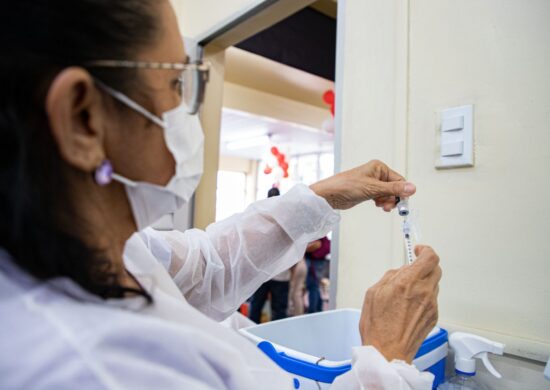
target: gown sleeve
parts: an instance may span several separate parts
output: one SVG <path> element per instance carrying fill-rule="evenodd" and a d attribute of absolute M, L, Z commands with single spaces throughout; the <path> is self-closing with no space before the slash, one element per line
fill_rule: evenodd
<path fill-rule="evenodd" d="M 243 212 L 232 216 L 225 220 L 209 225 L 205 231 L 192 229 L 185 232 L 173 231 L 164 232 L 147 229 L 140 234 L 157 259 L 165 265 L 176 284 L 190 304 L 208 316 L 219 321 L 224 320 L 252 295 L 261 284 L 297 263 L 303 256 L 308 243 L 324 236 L 333 229 L 339 220 L 339 216 L 324 199 L 318 196 L 305 185 L 297 185 L 284 195 L 263 200 L 252 204 Z"/>
<path fill-rule="evenodd" d="M 346 373 L 336 378 L 330 390 L 350 389 L 349 390 L 369 389 L 384 390 L 431 390 L 434 379 L 433 374 L 419 371 L 416 367 L 405 362 L 397 360 L 388 362 L 382 354 L 375 348 L 371 346 L 363 346 L 353 348 L 352 356 L 352 369 Z"/>

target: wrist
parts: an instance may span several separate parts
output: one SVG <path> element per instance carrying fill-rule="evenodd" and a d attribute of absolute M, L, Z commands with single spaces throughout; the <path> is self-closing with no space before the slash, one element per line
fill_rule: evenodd
<path fill-rule="evenodd" d="M 313 184 L 308 187 L 318 196 L 326 200 L 326 201 L 332 209 L 337 209 L 335 202 L 335 197 L 328 192 L 325 187 L 321 181 Z"/>
<path fill-rule="evenodd" d="M 365 342 L 364 345 L 367 346 L 371 346 L 375 348 L 385 357 L 388 362 L 395 360 L 405 361 L 406 363 L 411 364 L 413 360 L 414 356 L 410 354 L 403 353 L 403 350 L 397 346 L 386 346 L 378 345 L 374 342 Z"/>

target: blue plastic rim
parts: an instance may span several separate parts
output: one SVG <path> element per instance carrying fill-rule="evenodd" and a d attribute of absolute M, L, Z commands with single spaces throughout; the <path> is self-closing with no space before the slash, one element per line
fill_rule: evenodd
<path fill-rule="evenodd" d="M 326 367 L 303 361 L 289 356 L 283 352 L 277 352 L 271 343 L 264 341 L 258 344 L 259 348 L 278 365 L 286 371 L 291 373 L 317 381 L 327 383 L 332 383 L 336 377 L 350 370 L 352 365 L 345 365 L 338 367 Z"/>
<path fill-rule="evenodd" d="M 426 354 L 444 344 L 448 341 L 448 333 L 445 329 L 440 329 L 440 332 L 425 340 L 421 346 L 415 357 L 417 358 Z"/>
<path fill-rule="evenodd" d="M 476 374 L 475 372 L 471 373 L 473 372 L 464 372 L 457 369 L 455 369 L 455 373 L 459 375 L 467 376 L 471 376 L 470 377 L 477 375 Z"/>
<path fill-rule="evenodd" d="M 316 381 L 326 383 L 332 383 L 336 377 L 343 374 L 351 369 L 351 365 L 345 365 L 338 367 L 326 367 L 307 362 L 297 359 L 282 352 L 278 352 L 270 342 L 266 341 L 262 341 L 257 345 L 264 353 L 285 371 Z M 448 332 L 442 328 L 439 333 L 425 340 L 415 357 L 417 358 L 426 354 L 446 343 L 448 340 Z M 432 373 L 435 377 L 433 387 L 434 390 L 444 381 L 445 375 L 445 371 L 446 359 L 443 359 L 425 370 Z M 295 379 L 294 384 L 299 386 L 299 381 Z"/>
<path fill-rule="evenodd" d="M 443 359 L 438 362 L 427 369 L 426 371 L 432 373 L 434 376 L 434 382 L 432 388 L 433 389 L 437 389 L 438 386 L 444 382 L 445 378 L 446 359 Z"/>

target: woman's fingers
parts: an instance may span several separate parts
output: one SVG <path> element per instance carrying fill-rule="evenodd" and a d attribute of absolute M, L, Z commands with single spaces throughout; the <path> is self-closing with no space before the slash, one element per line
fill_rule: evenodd
<path fill-rule="evenodd" d="M 442 271 L 441 267 L 437 266 L 432 273 L 428 276 L 427 280 L 430 284 L 434 286 L 438 286 L 440 281 L 441 281 L 442 275 Z"/>
<path fill-rule="evenodd" d="M 392 269 L 387 271 L 379 282 L 379 283 L 383 284 L 388 281 L 392 279 L 395 275 L 399 274 L 399 273 L 403 267 L 402 267 L 398 269 Z"/>
<path fill-rule="evenodd" d="M 412 196 L 416 191 L 414 184 L 406 182 L 404 177 L 390 168 L 385 164 L 376 160 L 368 164 L 375 167 L 370 170 L 372 172 L 371 177 L 379 182 L 373 184 L 373 188 L 370 190 L 375 192 L 372 197 L 375 201 L 377 206 L 383 208 L 387 213 L 395 207 L 396 197 L 405 197 Z"/>
<path fill-rule="evenodd" d="M 409 268 L 410 272 L 412 272 L 415 278 L 420 279 L 424 279 L 433 272 L 439 267 L 439 257 L 431 247 L 427 246 L 422 246 L 418 245 L 420 246 L 415 247 L 415 254 L 417 255 L 417 259 L 414 262 Z"/>
<path fill-rule="evenodd" d="M 313 184 L 310 187 L 316 194 L 326 199 L 331 206 L 336 209 L 348 209 L 362 202 L 369 200 L 375 200 L 378 207 L 382 207 L 385 211 L 389 211 L 395 207 L 395 197 L 408 197 L 412 195 L 416 192 L 416 188 L 414 184 L 406 182 L 402 176 L 392 170 L 383 163 L 379 161 L 371 161 L 371 162 L 350 170 L 342 172 L 336 175 Z"/>
<path fill-rule="evenodd" d="M 396 198 L 394 197 L 390 197 L 390 199 L 384 203 L 383 208 L 386 212 L 390 212 L 392 210 L 396 207 Z"/>
<path fill-rule="evenodd" d="M 376 179 L 372 179 L 365 184 L 369 187 L 368 190 L 372 199 L 391 196 L 408 197 L 413 195 L 416 191 L 416 186 L 411 183 L 403 181 L 395 181 L 387 182 Z"/>
<path fill-rule="evenodd" d="M 374 285 L 369 289 L 365 297 L 360 322 L 360 333 L 364 345 L 374 345 L 388 360 L 399 359 L 411 362 L 422 342 L 436 323 L 438 316 L 438 307 L 437 298 L 439 290 L 438 284 L 441 277 L 441 271 L 437 254 L 429 247 L 420 245 L 417 249 L 418 259 L 412 266 L 404 266 L 399 269 L 389 271 Z"/>
<path fill-rule="evenodd" d="M 415 255 L 418 257 L 423 250 L 431 247 L 421 244 L 418 245 L 416 245 L 414 249 Z"/>
<path fill-rule="evenodd" d="M 391 201 L 392 198 L 395 199 L 394 197 L 385 196 L 383 197 L 375 198 L 374 201 L 376 205 L 376 206 L 380 207 L 387 203 Z"/>
<path fill-rule="evenodd" d="M 385 196 L 378 198 L 374 199 L 375 203 L 376 206 L 382 208 L 384 211 L 389 212 L 395 208 L 396 206 L 396 197 L 394 196 Z"/>

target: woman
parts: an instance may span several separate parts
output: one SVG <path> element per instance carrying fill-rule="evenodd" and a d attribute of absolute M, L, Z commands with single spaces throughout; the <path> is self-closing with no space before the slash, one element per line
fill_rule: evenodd
<path fill-rule="evenodd" d="M 18 0 L 4 4 L 5 20 L 0 25 L 3 59 L 0 63 L 0 157 L 0 327 L 0 388 L 145 388 L 212 389 L 293 388 L 292 377 L 273 364 L 258 349 L 215 321 L 227 318 L 261 283 L 296 263 L 308 243 L 326 234 L 339 218 L 332 209 L 346 209 L 371 198 L 386 211 L 392 210 L 396 196 L 411 196 L 416 189 L 380 162 L 372 162 L 308 187 L 298 186 L 281 197 L 258 202 L 241 214 L 201 231 L 159 234 L 144 229 L 164 214 L 174 211 L 189 199 L 200 177 L 202 140 L 198 119 L 185 110 L 187 86 L 181 87 L 187 70 L 202 71 L 187 64 L 176 18 L 168 0 Z M 437 318 L 437 286 L 441 275 L 437 255 L 428 247 L 418 247 L 416 264 L 388 272 L 366 295 L 360 326 L 364 346 L 354 349 L 353 370 L 337 379 L 332 388 L 430 388 L 432 376 L 420 373 L 409 363 Z M 158 260 L 165 261 L 168 273 Z"/>
<path fill-rule="evenodd" d="M 250 304 L 250 313 L 249 318 L 256 323 L 261 323 L 262 311 L 264 306 L 269 297 L 271 309 L 271 320 L 277 320 L 286 318 L 288 306 L 290 270 L 285 270 L 264 283 L 256 290 L 252 296 Z M 275 196 L 280 196 L 280 191 L 277 187 L 273 187 L 268 192 L 267 197 L 271 198 Z"/>
<path fill-rule="evenodd" d="M 323 273 L 326 259 L 326 256 L 330 254 L 330 241 L 327 237 L 323 237 L 316 241 L 314 246 L 307 248 L 305 256 L 307 268 L 307 274 L 306 285 L 308 292 L 308 299 L 309 303 L 308 308 L 308 313 L 313 313 L 321 311 L 323 302 L 322 303 L 320 288 L 320 282 L 323 277 Z"/>

